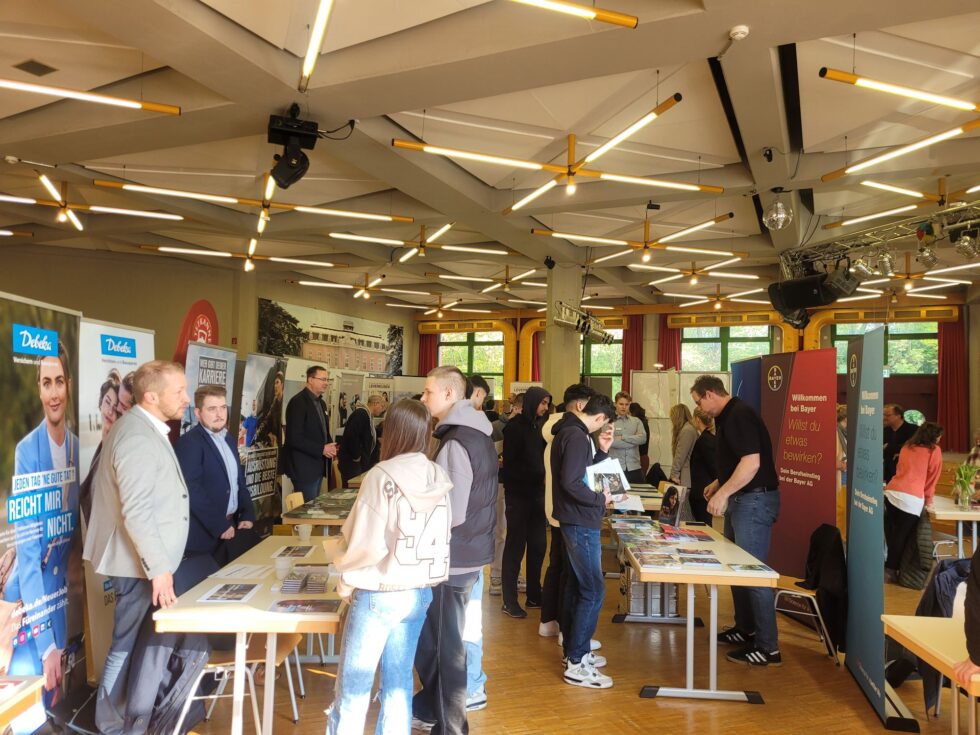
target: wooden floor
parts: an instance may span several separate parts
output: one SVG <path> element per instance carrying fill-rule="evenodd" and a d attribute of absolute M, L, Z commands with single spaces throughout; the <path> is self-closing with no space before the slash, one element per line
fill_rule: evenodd
<path fill-rule="evenodd" d="M 756 669 L 730 663 L 719 656 L 719 687 L 756 690 L 765 698 L 765 705 L 721 702 L 640 699 L 637 694 L 643 684 L 682 685 L 684 676 L 684 627 L 611 623 L 618 594 L 618 581 L 609 579 L 605 604 L 597 634 L 609 663 L 604 671 L 615 679 L 613 689 L 593 692 L 562 683 L 560 653 L 555 638 L 539 638 L 537 617 L 517 621 L 500 613 L 500 597 L 484 597 L 485 666 L 489 703 L 487 709 L 470 714 L 471 732 L 512 734 L 543 733 L 615 735 L 630 733 L 695 733 L 705 735 L 727 733 L 876 733 L 885 731 L 846 667 L 836 668 L 812 632 L 782 615 L 779 620 L 780 644 L 784 665 L 778 668 Z M 325 729 L 324 710 L 332 700 L 334 666 L 307 665 L 304 672 L 308 696 L 299 702 L 300 723 L 293 726 L 285 680 L 278 681 L 275 732 L 299 735 L 320 735 Z M 943 715 L 937 720 L 924 717 L 921 685 L 911 681 L 898 690 L 925 733 L 950 732 L 948 689 L 943 696 Z M 920 593 L 891 585 L 886 588 L 886 612 L 912 614 Z M 230 701 L 218 705 L 214 719 L 195 728 L 201 734 L 226 733 L 229 728 Z M 695 672 L 697 685 L 707 686 L 707 632 L 698 628 Z M 720 624 L 731 621 L 731 599 L 727 590 L 720 590 Z M 706 621 L 709 613 L 705 588 L 697 588 L 696 613 Z M 374 703 L 365 732 L 372 733 L 378 705 Z M 245 735 L 253 732 L 250 714 L 246 714 Z"/>

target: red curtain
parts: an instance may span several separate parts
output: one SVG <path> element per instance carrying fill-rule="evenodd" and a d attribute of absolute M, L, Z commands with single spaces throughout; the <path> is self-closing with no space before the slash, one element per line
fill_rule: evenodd
<path fill-rule="evenodd" d="M 643 315 L 629 315 L 627 319 L 627 326 L 623 333 L 622 382 L 622 390 L 628 392 L 630 388 L 631 370 L 642 370 L 643 319 Z"/>
<path fill-rule="evenodd" d="M 967 384 L 967 354 L 964 321 L 961 308 L 957 322 L 939 322 L 938 339 L 937 422 L 944 427 L 943 448 L 949 451 L 964 452 L 969 448 L 967 419 L 968 403 L 964 397 Z"/>
<path fill-rule="evenodd" d="M 434 334 L 421 334 L 419 341 L 418 366 L 418 375 L 423 377 L 427 375 L 429 371 L 438 366 L 438 335 Z"/>
<path fill-rule="evenodd" d="M 531 381 L 541 381 L 540 356 L 540 345 L 542 333 L 539 331 L 534 333 L 532 341 L 531 356 Z"/>
<path fill-rule="evenodd" d="M 681 369 L 681 330 L 668 327 L 668 319 L 666 314 L 661 314 L 659 321 L 659 334 L 657 362 L 661 364 L 664 369 Z"/>

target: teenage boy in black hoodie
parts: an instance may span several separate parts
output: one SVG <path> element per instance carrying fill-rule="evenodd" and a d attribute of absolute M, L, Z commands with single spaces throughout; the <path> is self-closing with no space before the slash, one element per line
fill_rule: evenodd
<path fill-rule="evenodd" d="M 595 631 L 604 598 L 604 577 L 601 565 L 600 529 L 606 506 L 612 499 L 607 491 L 601 494 L 590 489 L 585 480 L 587 467 L 605 459 L 613 440 L 613 433 L 607 425 L 615 415 L 615 410 L 608 396 L 598 395 L 591 397 L 582 410 L 570 410 L 555 426 L 551 457 L 553 484 L 554 517 L 559 521 L 566 554 L 573 574 L 569 575 L 566 586 L 563 615 L 568 622 L 562 624 L 565 665 L 564 680 L 569 684 L 595 689 L 610 688 L 613 680 L 597 670 L 607 663 L 603 657 L 590 651 L 591 637 Z M 594 444 L 590 435 L 603 428 Z"/>
<path fill-rule="evenodd" d="M 522 558 L 527 550 L 526 580 L 526 603 L 529 608 L 539 608 L 541 604 L 541 568 L 546 550 L 544 495 L 544 454 L 545 442 L 541 432 L 541 426 L 550 407 L 551 395 L 542 387 L 532 387 L 524 394 L 523 410 L 503 427 L 503 460 L 501 476 L 505 491 L 506 537 L 503 551 L 502 574 L 503 612 L 511 617 L 526 618 L 528 613 L 520 607 L 518 600 L 518 579 Z"/>

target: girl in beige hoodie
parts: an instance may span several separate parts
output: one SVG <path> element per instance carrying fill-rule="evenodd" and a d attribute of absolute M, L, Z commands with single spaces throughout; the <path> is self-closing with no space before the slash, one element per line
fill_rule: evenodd
<path fill-rule="evenodd" d="M 392 406 L 387 415 L 380 462 L 365 475 L 354 506 L 343 527 L 339 555 L 334 564 L 341 577 L 337 590 L 351 603 L 344 634 L 334 702 L 328 712 L 327 735 L 361 734 L 379 659 L 381 670 L 381 709 L 376 730 L 377 735 L 406 735 L 410 732 L 414 658 L 421 628 L 432 598 L 431 587 L 448 578 L 451 517 L 448 495 L 452 485 L 446 472 L 424 455 L 431 429 L 428 411 L 419 401 L 404 398 Z"/>

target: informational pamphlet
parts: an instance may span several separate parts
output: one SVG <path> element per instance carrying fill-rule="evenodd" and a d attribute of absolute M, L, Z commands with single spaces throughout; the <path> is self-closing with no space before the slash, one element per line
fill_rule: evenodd
<path fill-rule="evenodd" d="M 198 602 L 205 603 L 245 603 L 255 594 L 259 587 L 259 584 L 247 584 L 229 583 L 215 586 L 202 597 L 198 599 Z"/>
<path fill-rule="evenodd" d="M 272 556 L 272 558 L 307 558 L 311 553 L 314 547 L 307 545 L 287 545 L 279 548 Z"/>
<path fill-rule="evenodd" d="M 618 459 L 609 458 L 586 468 L 586 478 L 589 486 L 595 493 L 602 493 L 608 490 L 614 501 L 623 499 L 630 487 Z"/>
<path fill-rule="evenodd" d="M 331 613 L 339 611 L 341 600 L 337 599 L 314 599 L 310 600 L 302 599 L 286 599 L 275 602 L 269 609 L 272 612 L 301 614 L 306 613 Z"/>

